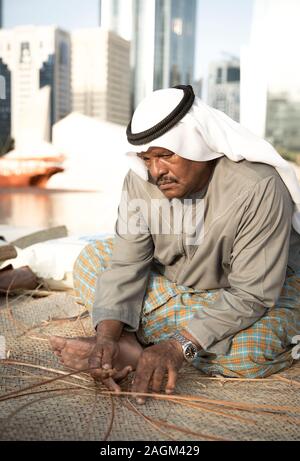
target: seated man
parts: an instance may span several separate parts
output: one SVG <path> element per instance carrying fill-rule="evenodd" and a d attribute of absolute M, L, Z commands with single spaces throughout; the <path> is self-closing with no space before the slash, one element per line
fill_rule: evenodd
<path fill-rule="evenodd" d="M 138 106 L 127 129 L 127 136 L 133 150 L 129 155 L 133 164 L 125 179 L 114 239 L 95 242 L 84 249 L 75 264 L 74 279 L 75 288 L 82 301 L 91 311 L 96 337 L 71 339 L 52 337 L 51 342 L 54 351 L 67 366 L 77 369 L 95 368 L 90 373 L 112 390 L 119 391 L 118 379 L 127 375 L 130 370 L 136 369 L 132 390 L 136 393 L 160 392 L 166 376 L 165 392 L 174 392 L 178 373 L 185 360 L 206 373 L 249 378 L 264 377 L 290 366 L 293 362 L 292 343 L 300 328 L 300 221 L 299 217 L 300 187 L 293 170 L 267 142 L 256 137 L 224 114 L 208 106 L 195 97 L 191 86 L 180 86 L 154 92 Z M 145 399 L 140 395 L 138 402 L 143 403 Z"/>

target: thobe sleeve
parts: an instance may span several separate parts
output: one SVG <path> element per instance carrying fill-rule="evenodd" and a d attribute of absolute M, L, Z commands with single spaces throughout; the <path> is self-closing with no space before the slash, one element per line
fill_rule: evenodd
<path fill-rule="evenodd" d="M 219 291 L 217 299 L 210 305 L 199 310 L 189 323 L 187 329 L 199 342 L 206 352 L 224 355 L 229 351 L 232 337 L 238 332 L 249 327 L 263 316 L 269 308 L 273 306 L 278 298 L 285 279 L 287 265 L 292 214 L 293 210 L 291 198 L 284 184 L 279 177 L 273 176 L 261 180 L 256 186 L 248 199 L 241 218 L 238 224 L 231 255 L 230 268 L 228 279 L 230 286 Z"/>
<path fill-rule="evenodd" d="M 153 256 L 153 241 L 143 214 L 143 201 L 137 197 L 138 193 L 132 179 L 132 174 L 129 172 L 124 181 L 122 197 L 118 210 L 118 217 L 115 228 L 115 236 L 112 256 L 108 269 L 98 274 L 96 286 L 95 299 L 92 314 L 93 325 L 96 326 L 101 320 L 119 320 L 125 324 L 124 328 L 130 331 L 137 331 L 139 324 L 141 310 L 147 284 L 149 272 Z"/>

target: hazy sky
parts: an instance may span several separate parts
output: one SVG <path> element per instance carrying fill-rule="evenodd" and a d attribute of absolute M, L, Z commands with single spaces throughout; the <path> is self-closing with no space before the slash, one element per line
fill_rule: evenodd
<path fill-rule="evenodd" d="M 197 36 L 195 77 L 199 77 L 206 71 L 209 61 L 219 58 L 222 51 L 239 56 L 240 46 L 248 42 L 250 29 L 253 0 L 199 0 L 199 7 L 197 17 L 197 23 L 198 31 Z M 99 14 L 98 9 L 98 0 L 4 0 L 4 27 L 12 27 L 16 25 L 29 24 L 43 25 L 54 24 L 66 29 L 97 26 Z"/>

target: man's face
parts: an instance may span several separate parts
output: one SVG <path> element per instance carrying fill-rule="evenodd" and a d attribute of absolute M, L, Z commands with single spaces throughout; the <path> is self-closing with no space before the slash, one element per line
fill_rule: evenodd
<path fill-rule="evenodd" d="M 174 153 L 164 148 L 158 147 L 150 147 L 147 152 L 141 152 L 138 155 L 143 161 L 155 183 L 168 199 L 178 198 L 182 198 L 199 191 L 205 186 L 209 179 L 215 163 L 214 161 L 205 162 L 201 162 L 185 159 Z"/>

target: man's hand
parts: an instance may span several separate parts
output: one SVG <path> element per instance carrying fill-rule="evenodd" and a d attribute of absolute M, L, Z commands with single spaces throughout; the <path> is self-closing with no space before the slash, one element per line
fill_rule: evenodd
<path fill-rule="evenodd" d="M 96 344 L 89 357 L 88 361 L 90 368 L 98 368 L 94 370 L 91 370 L 90 375 L 96 379 L 100 379 L 104 377 L 108 377 L 108 371 L 104 370 L 110 370 L 114 367 L 112 365 L 114 361 L 119 353 L 119 347 L 118 342 L 112 338 L 108 337 L 97 338 Z"/>
<path fill-rule="evenodd" d="M 88 360 L 89 366 L 96 369 L 90 371 L 91 376 L 97 381 L 101 381 L 109 390 L 120 393 L 121 389 L 117 382 L 118 381 L 125 378 L 132 370 L 132 366 L 125 366 L 122 370 L 118 370 L 112 366 L 119 353 L 120 348 L 117 342 L 109 338 L 102 338 L 101 342 L 98 340 Z"/>
<path fill-rule="evenodd" d="M 132 388 L 132 392 L 148 393 L 150 386 L 153 392 L 158 393 L 160 392 L 163 380 L 167 374 L 168 378 L 165 391 L 168 395 L 174 392 L 178 373 L 184 361 L 182 350 L 180 344 L 176 341 L 171 339 L 149 347 L 144 350 L 139 360 Z M 142 404 L 145 402 L 145 397 L 141 397 L 137 396 L 137 403 Z"/>
<path fill-rule="evenodd" d="M 99 323 L 97 327 L 97 335 L 96 344 L 90 355 L 88 362 L 90 367 L 96 369 L 90 371 L 91 376 L 96 380 L 100 380 L 108 389 L 116 392 L 120 392 L 121 388 L 117 385 L 116 381 L 125 378 L 132 370 L 132 366 L 127 366 L 120 370 L 116 370 L 113 366 L 120 352 L 119 341 L 123 326 L 122 322 L 112 320 L 108 320 Z"/>

